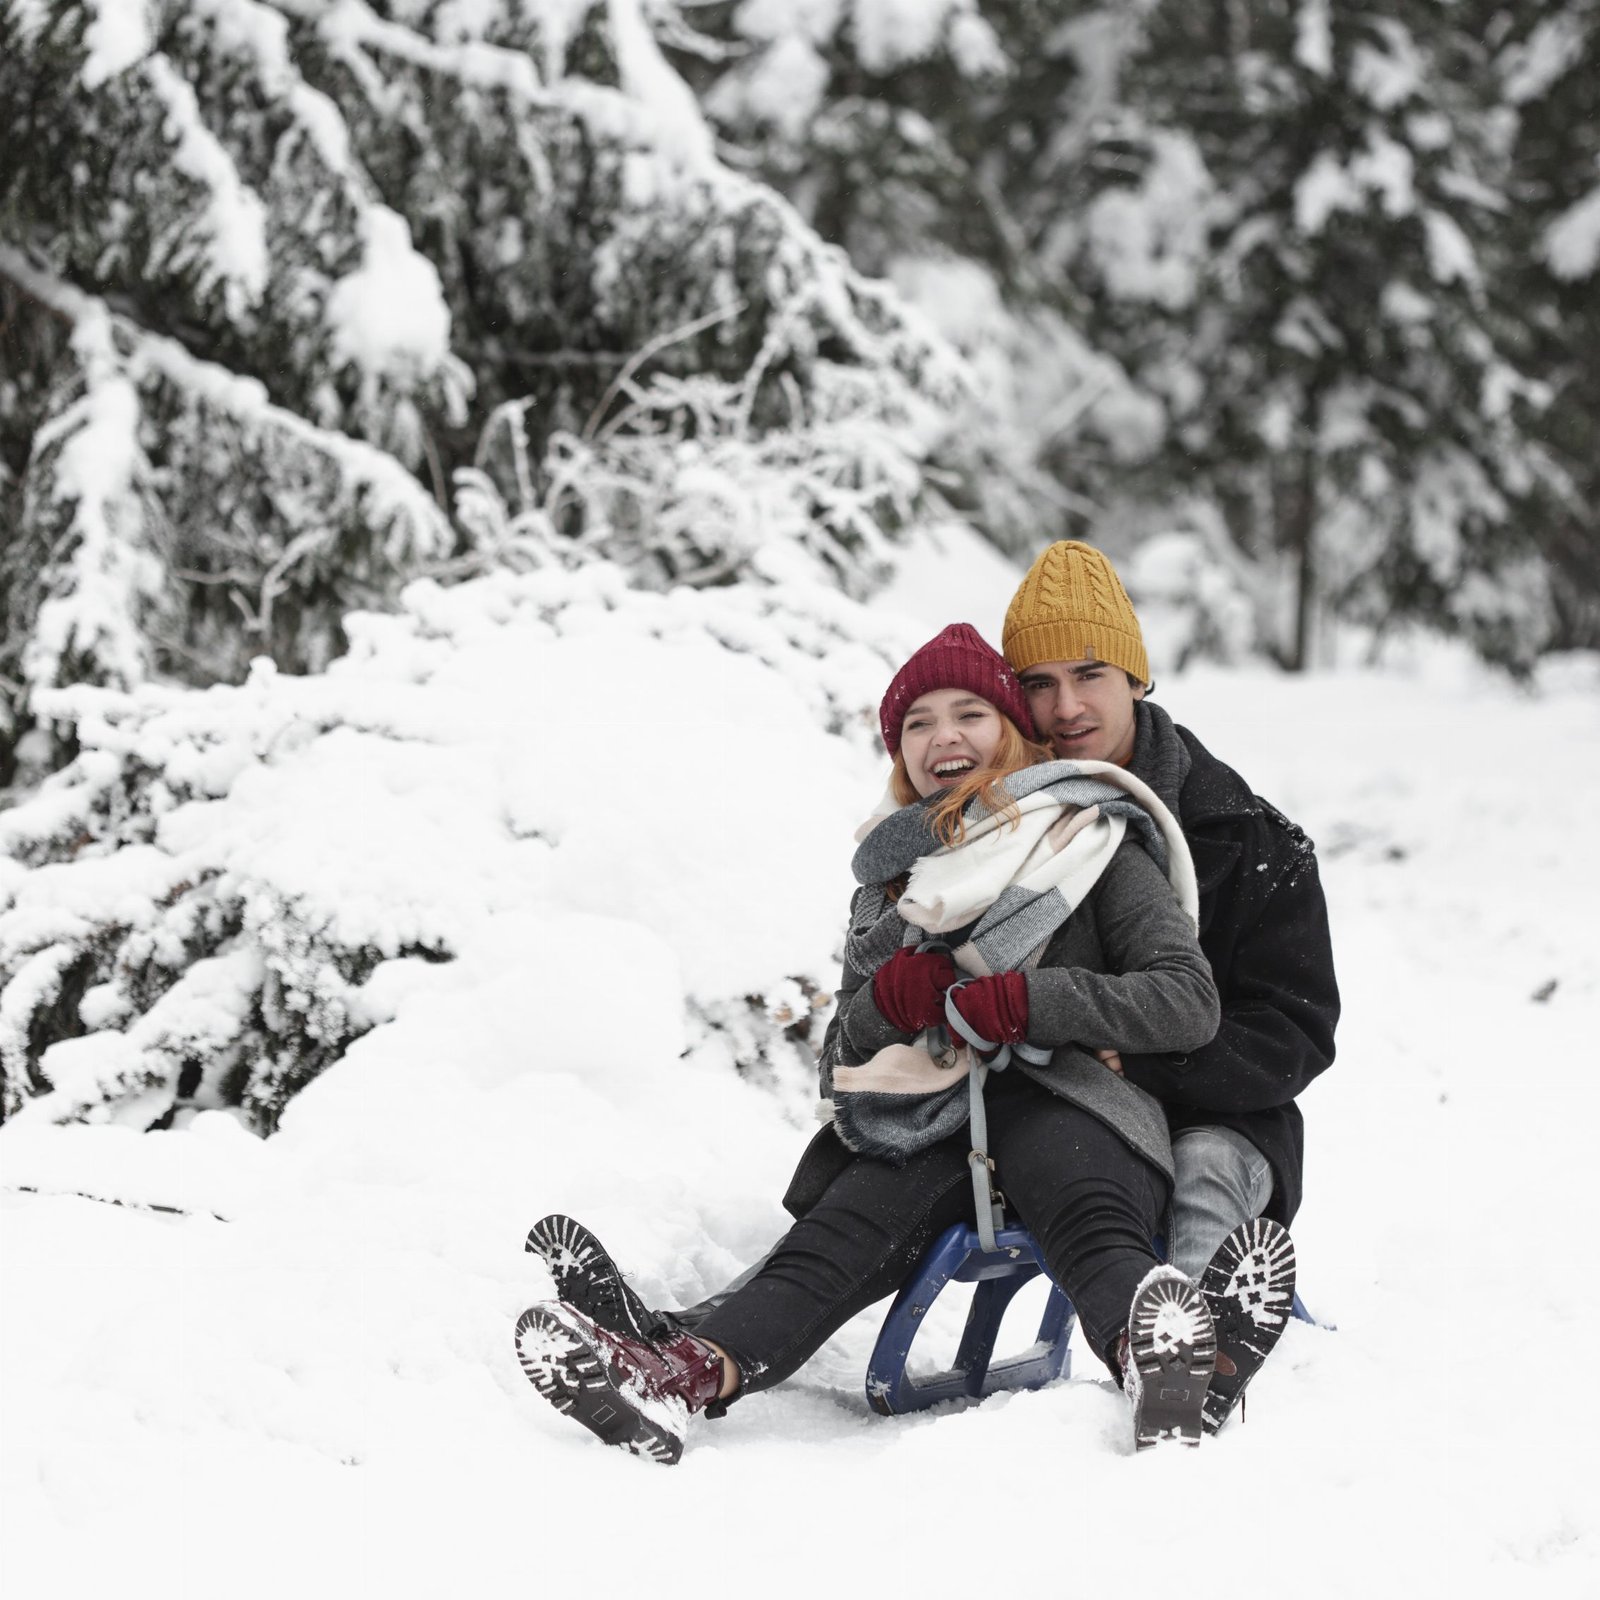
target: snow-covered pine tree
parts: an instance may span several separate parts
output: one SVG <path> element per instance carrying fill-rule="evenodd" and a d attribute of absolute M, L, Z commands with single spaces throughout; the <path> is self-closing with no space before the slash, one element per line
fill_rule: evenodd
<path fill-rule="evenodd" d="M 1492 90 L 1488 52 L 1450 8 L 1402 4 L 1381 14 L 1337 0 L 1289 0 L 1246 7 L 1227 4 L 1158 8 L 1147 19 L 1144 45 L 1125 63 L 1125 91 L 1142 116 L 1119 143 L 1130 175 L 1086 205 L 1076 266 L 1098 289 L 1094 331 L 1166 403 L 1171 429 L 1158 463 L 1168 488 L 1206 501 L 1268 580 L 1259 589 L 1270 622 L 1272 594 L 1283 596 L 1275 646 L 1289 665 L 1309 662 L 1315 611 L 1325 604 L 1380 629 L 1409 618 L 1463 634 L 1492 658 L 1520 667 L 1548 644 L 1552 608 L 1543 560 L 1518 523 L 1517 503 L 1561 475 L 1538 439 L 1546 388 L 1520 366 L 1516 311 L 1505 303 L 1506 141 Z"/>
<path fill-rule="evenodd" d="M 836 571 L 864 585 L 882 553 L 863 533 L 868 512 L 892 530 L 924 496 L 920 441 L 963 384 L 958 361 L 881 286 L 860 277 L 771 191 L 720 166 L 692 97 L 660 55 L 639 0 L 570 5 L 321 4 L 321 0 L 5 0 L 0 9 L 0 274 L 6 298 L 7 379 L 0 398 L 7 704 L 6 773 L 33 689 L 70 681 L 132 684 L 150 672 L 191 682 L 236 681 L 257 653 L 295 671 L 321 666 L 341 648 L 343 613 L 387 603 L 418 573 L 481 570 L 511 552 L 482 541 L 511 518 L 484 515 L 489 488 L 515 511 L 537 502 L 556 541 L 636 559 L 650 582 L 721 574 L 749 551 L 640 532 L 636 505 L 599 525 L 589 500 L 564 494 L 577 442 L 651 434 L 661 477 L 705 410 L 640 386 L 675 375 L 720 381 L 719 414 L 742 442 L 819 426 L 826 436 L 805 458 L 857 508 L 808 525 Z M 529 459 L 497 456 L 506 406 L 514 406 Z M 473 515 L 450 519 L 454 474 L 466 467 Z"/>
<path fill-rule="evenodd" d="M 575 636 L 560 671 L 593 683 L 592 639 L 668 641 L 654 671 L 710 650 L 705 682 L 739 677 L 734 656 L 759 658 L 778 693 L 809 685 L 819 725 L 864 740 L 889 656 L 863 643 L 878 625 L 837 591 L 866 589 L 884 567 L 889 533 L 938 505 L 923 457 L 967 383 L 961 360 L 884 285 L 863 278 L 773 191 L 720 165 L 692 97 L 661 56 L 639 0 L 487 0 L 484 5 L 304 0 L 0 0 L 0 340 L 0 598 L 7 714 L 0 781 L 23 778 L 0 831 L 0 1074 L 4 1112 L 160 1124 L 193 1107 L 235 1105 L 270 1130 L 289 1100 L 385 1013 L 368 982 L 412 988 L 469 946 L 482 915 L 540 920 L 549 832 L 524 797 L 560 802 L 548 740 L 513 774 L 504 765 L 517 740 L 492 721 L 470 759 L 458 747 L 468 708 L 503 694 L 505 659 L 541 685 L 565 629 Z M 791 961 L 702 981 L 684 997 L 692 1046 L 768 1072 L 794 1055 L 829 964 L 831 934 Z M 661 3 L 649 23 L 682 25 Z M 638 805 L 620 777 L 613 803 Z"/>
<path fill-rule="evenodd" d="M 1540 432 L 1570 478 L 1570 492 L 1543 494 L 1523 509 L 1524 524 L 1561 577 L 1552 592 L 1559 629 L 1555 642 L 1564 647 L 1600 648 L 1600 366 L 1594 357 L 1600 349 L 1600 2 L 1568 0 L 1536 9 L 1481 5 L 1483 32 L 1495 45 L 1501 92 L 1516 125 L 1509 190 L 1513 203 L 1502 222 L 1516 246 L 1508 290 L 1518 307 L 1532 365 L 1551 392 Z"/>
<path fill-rule="evenodd" d="M 988 415 L 968 421 L 942 452 L 967 511 L 996 541 L 1024 550 L 1057 533 L 1085 533 L 1122 547 L 1177 527 L 1187 532 L 1149 565 L 1170 576 L 1200 560 L 1232 597 L 1251 597 L 1259 642 L 1284 661 L 1303 661 L 1319 605 L 1383 629 L 1409 618 L 1462 634 L 1491 657 L 1519 667 L 1552 638 L 1559 600 L 1544 577 L 1546 555 L 1593 548 L 1554 508 L 1571 507 L 1563 432 L 1587 423 L 1555 414 L 1522 287 L 1521 204 L 1492 50 L 1535 27 L 1494 7 L 1402 5 L 1383 15 L 1337 0 L 1108 8 L 1072 0 L 902 6 L 881 0 L 800 7 L 749 0 L 694 9 L 711 43 L 680 52 L 725 140 L 861 262 L 890 273 L 965 346 L 988 381 Z M 1572 100 L 1561 119 L 1574 132 L 1549 153 L 1565 207 L 1589 192 L 1586 107 Z M 1582 40 L 1592 7 L 1551 7 L 1539 38 Z M 1187 643 L 1204 648 L 1210 621 L 1196 608 Z"/>
<path fill-rule="evenodd" d="M 370 1028 L 442 987 L 465 991 L 505 965 L 507 941 L 527 946 L 527 1069 L 549 1071 L 553 996 L 540 963 L 579 959 L 591 979 L 623 935 L 680 951 L 682 1009 L 687 1050 L 778 1087 L 796 1104 L 813 1094 L 815 1020 L 831 979 L 839 907 L 792 883 L 771 839 L 774 753 L 731 764 L 705 742 L 725 702 L 748 720 L 751 697 L 806 728 L 774 731 L 778 749 L 838 760 L 853 746 L 877 767 L 875 698 L 911 642 L 824 582 L 793 573 L 784 585 L 641 592 L 619 565 L 598 558 L 579 568 L 410 585 L 397 613 L 347 617 L 352 647 L 322 674 L 284 675 L 260 659 L 242 686 L 41 689 L 44 713 L 74 726 L 82 752 L 0 817 L 0 1115 L 152 1127 L 199 1110 L 236 1106 L 260 1132 L 273 1131 L 289 1102 Z M 471 1066 L 448 1035 L 441 1038 L 440 1085 Z M 578 1063 L 585 1035 L 606 1018 L 573 1017 L 564 1035 Z M 770 883 L 787 916 L 748 903 L 755 878 Z M 736 913 L 752 917 L 749 941 L 711 938 Z M 803 784 L 775 815 L 812 817 Z M 651 714 L 659 696 L 687 720 Z M 726 891 L 708 895 L 695 863 Z M 686 782 L 685 752 L 704 782 Z"/>
<path fill-rule="evenodd" d="M 1133 389 L 1119 365 L 1085 338 L 1075 284 L 1053 257 L 1062 181 L 1087 151 L 1089 131 L 1115 100 L 1118 57 L 1132 36 L 1125 17 L 1081 0 L 1029 0 L 1024 4 L 939 0 L 909 8 L 886 0 L 799 6 L 760 1 L 695 7 L 695 34 L 669 40 L 728 148 L 786 193 L 823 236 L 844 245 L 858 266 L 888 276 L 968 356 L 980 378 L 980 394 L 937 447 L 952 499 L 996 544 L 1029 555 L 1050 537 L 1083 534 L 1099 522 L 1104 503 L 1120 495 L 1129 463 L 1149 450 L 1160 427 L 1160 408 Z"/>

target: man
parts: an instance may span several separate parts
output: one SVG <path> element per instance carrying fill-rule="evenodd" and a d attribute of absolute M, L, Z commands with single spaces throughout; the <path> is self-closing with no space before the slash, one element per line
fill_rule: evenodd
<path fill-rule="evenodd" d="M 1025 693 L 1037 730 L 1062 760 L 1114 762 L 1146 781 L 1178 819 L 1191 848 L 1200 892 L 1199 935 L 1220 992 L 1223 1019 L 1213 1042 L 1185 1054 L 1144 1056 L 1101 1050 L 1100 1059 L 1163 1102 L 1171 1130 L 1176 1178 L 1168 1225 L 1168 1260 L 1204 1287 L 1219 1317 L 1217 1370 L 1205 1403 L 1208 1431 L 1222 1426 L 1276 1339 L 1292 1288 L 1293 1250 L 1284 1231 L 1300 1204 L 1304 1125 L 1295 1098 L 1331 1061 L 1339 1005 L 1323 894 L 1311 841 L 1147 697 L 1153 685 L 1138 620 L 1112 563 L 1091 545 L 1065 540 L 1049 546 L 1030 568 L 1008 607 L 1002 637 L 1006 658 Z M 614 1330 L 641 1338 L 694 1326 L 716 1302 L 752 1277 L 760 1263 L 718 1295 L 680 1314 L 656 1312 L 639 1302 L 594 1237 L 569 1219 L 551 1216 L 533 1228 L 526 1247 L 546 1259 L 561 1296 Z M 804 1215 L 850 1156 L 824 1129 L 807 1150 L 784 1201 L 792 1215 Z M 1241 1310 L 1266 1293 L 1271 1314 L 1254 1322 Z"/>
<path fill-rule="evenodd" d="M 1222 1023 L 1211 1044 L 1185 1055 L 1112 1057 L 1107 1063 L 1165 1103 L 1172 1132 L 1176 1179 L 1170 1224 L 1169 1257 L 1185 1274 L 1198 1278 L 1225 1237 L 1244 1221 L 1265 1216 L 1287 1226 L 1300 1206 L 1304 1124 L 1295 1097 L 1332 1062 L 1339 1006 L 1325 904 L 1311 840 L 1146 697 L 1152 685 L 1139 623 L 1114 567 L 1099 550 L 1062 540 L 1043 551 L 1020 585 L 1006 613 L 1002 647 L 1027 696 L 1038 732 L 1062 759 L 1113 761 L 1145 780 L 1176 815 L 1192 849 L 1200 892 L 1200 938 L 1221 994 Z"/>

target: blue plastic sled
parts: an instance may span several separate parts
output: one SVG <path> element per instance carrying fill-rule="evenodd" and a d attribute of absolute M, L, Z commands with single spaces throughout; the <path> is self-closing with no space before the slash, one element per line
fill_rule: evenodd
<path fill-rule="evenodd" d="M 869 1405 L 884 1415 L 917 1411 L 959 1396 L 975 1399 L 1004 1390 L 1038 1388 L 1070 1373 L 1069 1341 L 1077 1315 L 1061 1287 L 1053 1284 L 1034 1348 L 1021 1355 L 993 1364 L 994 1347 L 1006 1309 L 1016 1292 L 1045 1269 L 1037 1244 L 1024 1226 L 1012 1224 L 997 1231 L 995 1253 L 984 1252 L 975 1229 L 959 1224 L 946 1230 L 895 1299 L 882 1328 L 869 1365 L 866 1388 Z M 906 1372 L 907 1356 L 928 1309 L 951 1280 L 978 1284 L 952 1369 L 919 1379 Z"/>
<path fill-rule="evenodd" d="M 866 1382 L 866 1397 L 874 1410 L 885 1415 L 910 1413 L 956 1398 L 979 1399 L 1000 1391 L 1035 1389 L 1070 1375 L 1070 1340 L 1077 1316 L 1061 1286 L 1053 1284 L 1034 1345 L 1019 1355 L 994 1363 L 994 1349 L 1007 1306 L 1024 1285 L 1046 1270 L 1036 1241 L 1021 1224 L 1010 1224 L 997 1231 L 995 1252 L 985 1252 L 974 1228 L 957 1223 L 940 1236 L 891 1305 L 870 1360 Z M 940 1292 L 951 1280 L 977 1284 L 953 1366 L 948 1371 L 917 1378 L 905 1370 L 908 1354 L 927 1314 Z M 1291 1309 L 1295 1318 L 1315 1324 L 1297 1292 Z M 1158 1238 L 1158 1254 L 1166 1255 Z"/>

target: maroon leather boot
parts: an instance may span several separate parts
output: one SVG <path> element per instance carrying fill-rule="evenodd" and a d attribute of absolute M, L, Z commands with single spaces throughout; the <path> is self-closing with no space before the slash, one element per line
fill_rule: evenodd
<path fill-rule="evenodd" d="M 603 1327 L 573 1307 L 557 1301 L 531 1307 L 520 1316 L 515 1335 L 519 1361 L 534 1388 L 558 1410 L 575 1419 L 604 1442 L 666 1465 L 678 1462 L 689 1417 L 717 1399 L 724 1375 L 724 1359 L 709 1346 L 686 1332 L 650 1343 Z"/>

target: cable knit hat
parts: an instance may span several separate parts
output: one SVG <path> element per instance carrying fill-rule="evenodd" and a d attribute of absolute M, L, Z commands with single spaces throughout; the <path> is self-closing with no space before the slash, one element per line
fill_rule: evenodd
<path fill-rule="evenodd" d="M 984 698 L 1012 720 L 1029 740 L 1037 737 L 1026 698 L 1006 661 L 967 623 L 952 624 L 914 653 L 898 671 L 880 703 L 880 724 L 883 740 L 891 757 L 899 751 L 905 711 L 924 693 L 945 689 L 963 689 Z"/>
<path fill-rule="evenodd" d="M 1150 682 L 1148 658 L 1136 614 L 1113 565 L 1101 551 L 1080 541 L 1059 541 L 1046 548 L 1027 573 L 1007 609 L 1002 636 L 1006 660 L 1019 675 L 1041 662 L 1097 660 L 1124 669 L 1144 685 Z"/>

